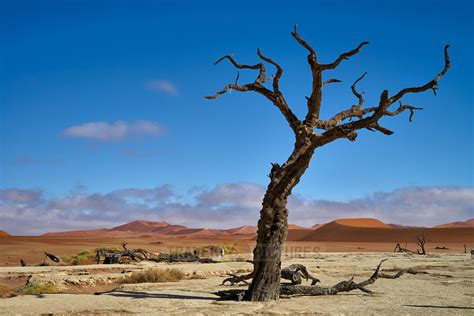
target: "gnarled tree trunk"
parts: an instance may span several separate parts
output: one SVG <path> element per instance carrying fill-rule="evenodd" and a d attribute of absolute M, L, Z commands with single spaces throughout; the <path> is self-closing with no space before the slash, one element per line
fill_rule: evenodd
<path fill-rule="evenodd" d="M 280 167 L 275 163 L 269 176 L 271 180 L 264 197 L 260 214 L 260 219 L 258 223 L 257 242 L 254 252 L 254 277 L 247 293 L 246 299 L 253 301 L 265 301 L 278 298 L 280 293 L 280 284 L 281 254 L 287 235 L 288 227 L 287 216 L 288 218 L 287 200 L 293 188 L 299 181 L 302 175 L 309 165 L 314 149 L 309 140 L 302 137 L 301 139 L 297 139 L 293 153 L 285 164 Z"/>

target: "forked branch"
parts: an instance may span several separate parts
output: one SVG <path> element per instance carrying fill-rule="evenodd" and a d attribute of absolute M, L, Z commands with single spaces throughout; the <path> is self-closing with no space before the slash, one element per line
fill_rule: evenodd
<path fill-rule="evenodd" d="M 333 63 L 327 64 L 321 64 L 320 67 L 324 70 L 333 69 L 337 67 L 340 63 L 342 60 L 346 60 L 360 52 L 361 48 L 364 46 L 370 44 L 368 43 L 370 42 L 366 41 L 360 44 L 354 49 L 347 52 L 345 52 L 338 57 Z"/>
<path fill-rule="evenodd" d="M 349 138 L 348 135 L 353 135 L 358 129 L 364 129 L 375 130 L 387 135 L 393 134 L 393 132 L 379 125 L 379 120 L 384 116 L 392 116 L 397 115 L 407 110 L 410 112 L 409 121 L 412 121 L 415 110 L 423 109 L 409 105 L 404 105 L 400 102 L 399 108 L 391 112 L 389 108 L 394 102 L 399 100 L 402 96 L 408 93 L 417 93 L 432 89 L 436 91 L 439 79 L 446 74 L 450 67 L 450 60 L 448 52 L 449 44 L 444 47 L 444 54 L 445 64 L 443 70 L 432 80 L 426 84 L 420 87 L 405 88 L 391 98 L 388 97 L 388 91 L 384 90 L 381 94 L 378 107 L 373 107 L 362 109 L 357 106 L 339 113 L 331 119 L 327 121 L 320 120 L 316 125 L 319 128 L 328 130 L 321 135 L 314 135 L 312 140 L 316 147 L 322 146 L 339 138 Z M 359 120 L 339 125 L 344 119 L 359 116 Z M 370 115 L 366 117 L 362 116 Z"/>
<path fill-rule="evenodd" d="M 432 89 L 435 96 L 438 89 L 438 83 L 439 79 L 447 73 L 450 68 L 451 64 L 450 58 L 449 56 L 448 49 L 451 45 L 445 45 L 444 50 L 444 56 L 445 64 L 443 70 L 433 79 L 424 85 L 416 87 L 411 87 L 403 89 L 399 92 L 389 99 L 389 103 L 392 104 L 402 98 L 405 94 L 410 93 L 417 93 Z"/>
<path fill-rule="evenodd" d="M 378 265 L 371 277 L 358 283 L 354 281 L 354 277 L 348 280 L 339 282 L 333 286 L 325 287 L 317 286 L 315 282 L 309 286 L 304 286 L 296 284 L 281 284 L 280 289 L 280 294 L 290 296 L 309 296 L 330 295 L 334 295 L 343 292 L 349 292 L 355 290 L 360 290 L 366 293 L 374 293 L 366 286 L 373 284 L 379 279 L 385 278 L 386 279 L 395 279 L 399 278 L 405 274 L 409 274 L 413 275 L 420 274 L 428 274 L 427 272 L 414 270 L 415 269 L 401 269 L 395 274 L 389 274 L 380 271 L 383 262 L 388 259 L 383 259 Z M 246 290 L 235 289 L 229 290 L 219 291 L 213 294 L 215 294 L 226 300 L 241 300 L 245 298 L 246 294 Z"/>
<path fill-rule="evenodd" d="M 266 76 L 265 64 L 261 63 L 254 65 L 241 64 L 237 63 L 233 57 L 233 54 L 223 56 L 213 64 L 216 65 L 225 59 L 229 60 L 236 68 L 241 69 L 259 70 L 259 74 L 253 83 L 243 85 L 239 85 L 237 81 L 239 74 L 235 82 L 235 83 L 227 85 L 221 90 L 212 95 L 206 96 L 207 99 L 216 99 L 224 93 L 234 90 L 241 92 L 253 91 L 264 96 L 274 104 L 280 111 L 283 115 L 296 135 L 300 126 L 300 122 L 296 116 L 292 111 L 286 102 L 283 95 L 280 91 L 279 86 L 279 82 L 283 72 L 282 67 L 272 59 L 263 55 L 259 49 L 257 51 L 258 56 L 263 60 L 275 66 L 277 69 L 276 75 L 269 79 Z M 263 86 L 263 82 L 273 79 L 273 91 Z"/>

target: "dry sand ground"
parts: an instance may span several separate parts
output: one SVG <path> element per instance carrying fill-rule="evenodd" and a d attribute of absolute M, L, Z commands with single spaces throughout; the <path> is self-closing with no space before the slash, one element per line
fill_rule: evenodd
<path fill-rule="evenodd" d="M 152 252 L 185 251 L 191 251 L 196 247 L 212 244 L 226 244 L 235 246 L 243 253 L 249 253 L 253 250 L 255 242 L 251 240 L 239 239 L 199 239 L 169 238 L 152 236 L 120 238 L 102 237 L 54 237 L 13 236 L 9 237 L 0 237 L 0 266 L 18 266 L 22 258 L 30 265 L 43 261 L 45 251 L 58 255 L 73 255 L 85 249 L 93 250 L 100 246 L 116 246 L 121 247 L 122 241 L 128 241 L 128 248 L 144 248 Z M 309 242 L 287 241 L 285 245 L 286 250 L 291 253 L 300 252 L 391 252 L 395 248 L 396 242 Z M 434 243 L 428 242 L 425 246 L 428 252 L 464 252 L 464 243 L 460 242 L 454 243 L 444 242 Z M 407 247 L 415 252 L 417 248 L 416 243 L 408 243 Z M 447 246 L 449 250 L 435 250 L 436 246 Z M 466 245 L 470 249 L 473 245 L 469 243 Z M 405 243 L 401 243 L 404 248 Z"/>
<path fill-rule="evenodd" d="M 307 253 L 292 253 L 285 256 L 283 265 L 297 262 L 305 264 L 311 272 L 319 277 L 324 285 L 331 285 L 355 275 L 356 281 L 369 277 L 381 258 L 390 258 L 384 265 L 385 270 L 413 267 L 431 273 L 427 275 L 407 275 L 395 280 L 381 279 L 369 287 L 376 293 L 368 294 L 358 291 L 332 296 L 282 298 L 278 301 L 261 303 L 218 301 L 212 292 L 230 287 L 219 286 L 226 272 L 251 269 L 251 264 L 240 262 L 226 262 L 215 264 L 151 264 L 161 268 L 176 267 L 190 274 L 195 271 L 207 279 L 185 280 L 174 283 L 123 285 L 116 291 L 103 295 L 80 294 L 54 294 L 35 296 L 21 296 L 0 300 L 0 314 L 118 314 L 134 313 L 143 314 L 253 314 L 257 313 L 270 314 L 320 313 L 325 314 L 401 314 L 408 315 L 457 314 L 474 315 L 474 262 L 469 255 L 460 253 L 431 254 L 426 256 L 374 252 L 366 253 L 329 253 L 325 252 Z M 124 265 L 107 267 L 108 271 L 104 270 L 104 266 L 92 266 L 62 267 L 0 267 L 0 278 L 20 273 L 40 275 L 45 278 L 69 278 L 76 281 L 82 278 L 117 276 L 122 270 L 143 269 L 145 265 L 134 266 Z"/>

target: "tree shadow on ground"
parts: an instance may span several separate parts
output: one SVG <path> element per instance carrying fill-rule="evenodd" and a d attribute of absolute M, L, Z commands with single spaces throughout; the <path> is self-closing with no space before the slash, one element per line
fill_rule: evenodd
<path fill-rule="evenodd" d="M 458 306 L 453 306 L 449 305 L 445 306 L 429 305 L 415 305 L 411 304 L 409 305 L 404 305 L 402 306 L 409 307 L 427 308 L 431 308 L 448 309 L 461 309 L 470 310 L 474 310 L 474 307 Z"/>
<path fill-rule="evenodd" d="M 194 296 L 190 295 L 169 294 L 163 293 L 153 293 L 133 291 L 126 291 L 121 290 L 117 291 L 112 291 L 107 293 L 103 293 L 103 295 L 108 295 L 118 297 L 128 297 L 140 299 L 149 298 L 175 299 L 201 300 L 211 300 L 216 301 L 217 297 Z"/>

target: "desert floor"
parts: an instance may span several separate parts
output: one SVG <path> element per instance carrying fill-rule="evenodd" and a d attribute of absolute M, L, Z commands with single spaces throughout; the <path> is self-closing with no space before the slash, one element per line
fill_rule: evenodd
<path fill-rule="evenodd" d="M 167 238 L 152 236 L 140 236 L 132 238 L 88 237 L 80 237 L 12 236 L 10 237 L 0 237 L 0 266 L 20 266 L 20 259 L 24 259 L 30 266 L 43 260 L 45 250 L 58 256 L 65 255 L 73 255 L 85 249 L 93 250 L 101 246 L 111 247 L 116 246 L 120 247 L 123 241 L 128 242 L 128 248 L 144 248 L 152 252 L 191 251 L 196 247 L 212 244 L 225 244 L 234 246 L 239 249 L 241 253 L 251 253 L 255 244 L 253 240 L 239 239 L 195 239 Z M 285 248 L 287 253 L 326 252 L 392 252 L 397 243 L 377 242 L 306 242 L 286 241 Z M 425 246 L 428 253 L 444 253 L 449 252 L 458 253 L 464 251 L 464 243 L 433 243 L 428 241 Z M 417 247 L 416 243 L 409 243 L 405 246 L 412 251 L 416 251 Z M 447 247 L 447 250 L 439 250 L 435 247 Z M 474 245 L 467 243 L 468 250 Z"/>
<path fill-rule="evenodd" d="M 0 300 L 0 314 L 124 314 L 128 313 L 149 314 L 251 314 L 259 313 L 270 314 L 320 313 L 325 314 L 401 314 L 408 315 L 459 314 L 474 315 L 474 262 L 468 254 L 458 253 L 437 253 L 424 256 L 375 252 L 332 253 L 324 252 L 313 252 L 298 253 L 292 252 L 285 255 L 283 266 L 293 263 L 302 263 L 321 280 L 324 287 L 355 276 L 355 282 L 369 277 L 380 260 L 384 258 L 390 258 L 381 269 L 387 272 L 402 268 L 413 268 L 430 274 L 405 275 L 398 279 L 380 279 L 368 287 L 375 293 L 368 294 L 358 291 L 329 296 L 282 298 L 278 301 L 262 303 L 219 301 L 212 292 L 233 287 L 220 285 L 226 273 L 251 271 L 251 264 L 243 262 L 225 262 L 214 264 L 182 263 L 175 264 L 153 263 L 142 263 L 138 265 L 102 265 L 55 267 L 0 267 L 0 281 L 15 277 L 29 275 L 79 285 L 92 284 L 90 279 L 101 280 L 104 284 L 126 272 L 152 267 L 181 269 L 189 275 L 197 275 L 203 279 L 188 279 L 171 283 L 155 283 L 122 285 L 114 291 L 100 295 L 86 294 L 54 294 L 19 296 Z"/>

